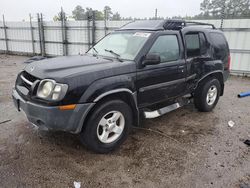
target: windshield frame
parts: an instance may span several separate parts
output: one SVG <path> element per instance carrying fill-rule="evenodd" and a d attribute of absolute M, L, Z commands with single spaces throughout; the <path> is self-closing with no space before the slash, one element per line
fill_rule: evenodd
<path fill-rule="evenodd" d="M 88 55 L 91 55 L 99 57 L 101 57 L 109 59 L 113 59 L 117 60 L 117 57 L 113 56 L 109 56 L 101 55 L 97 53 L 88 53 L 94 48 L 95 48 L 96 45 L 105 38 L 110 35 L 118 33 L 133 33 L 133 34 L 138 32 L 143 33 L 150 33 L 150 34 L 149 38 L 148 36 L 144 43 L 138 51 L 136 55 L 135 55 L 133 59 L 127 59 L 120 57 L 118 58 L 124 61 L 132 61 L 136 62 L 136 60 L 141 53 L 141 52 L 144 48 L 145 46 L 151 38 L 153 33 L 152 31 L 144 30 L 126 30 L 124 31 L 114 31 L 109 33 L 100 39 L 95 45 L 88 49 L 89 50 L 85 53 Z"/>

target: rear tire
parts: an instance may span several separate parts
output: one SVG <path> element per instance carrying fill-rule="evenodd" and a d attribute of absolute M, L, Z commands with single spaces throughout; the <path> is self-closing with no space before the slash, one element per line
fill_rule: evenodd
<path fill-rule="evenodd" d="M 200 111 L 204 112 L 208 112 L 212 111 L 218 102 L 220 96 L 221 90 L 221 85 L 218 79 L 214 78 L 210 79 L 207 79 L 201 82 L 196 90 L 194 94 L 194 104 L 196 108 Z"/>
<path fill-rule="evenodd" d="M 80 135 L 81 141 L 87 148 L 95 152 L 100 153 L 107 153 L 117 148 L 124 142 L 128 135 L 130 128 L 132 125 L 132 113 L 131 109 L 128 104 L 120 100 L 110 100 L 112 101 L 107 101 L 98 105 L 91 113 L 84 130 Z"/>

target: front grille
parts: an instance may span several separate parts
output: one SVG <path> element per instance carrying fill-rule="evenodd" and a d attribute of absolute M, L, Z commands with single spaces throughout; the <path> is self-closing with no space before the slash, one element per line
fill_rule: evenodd
<path fill-rule="evenodd" d="M 31 82 L 35 82 L 37 79 L 37 78 L 30 74 L 24 71 L 23 73 L 22 71 L 22 74 L 25 78 Z"/>
<path fill-rule="evenodd" d="M 19 94 L 20 94 L 26 99 L 30 98 L 31 96 L 34 91 L 31 91 L 35 88 L 37 88 L 33 86 L 38 83 L 37 80 L 39 80 L 39 79 L 24 71 L 20 73 L 17 78 L 16 83 L 16 88 Z"/>

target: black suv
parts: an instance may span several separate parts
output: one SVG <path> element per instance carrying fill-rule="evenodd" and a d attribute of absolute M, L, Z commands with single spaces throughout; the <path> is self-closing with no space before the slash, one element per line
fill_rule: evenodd
<path fill-rule="evenodd" d="M 142 118 L 154 118 L 185 105 L 192 98 L 195 106 L 199 111 L 209 112 L 215 107 L 224 90 L 224 82 L 228 79 L 230 63 L 230 56 L 228 44 L 222 32 L 210 24 L 177 20 L 157 20 L 153 21 L 144 21 L 132 22 L 109 34 L 101 40 L 84 55 L 65 57 L 60 57 L 38 61 L 30 64 L 18 75 L 13 93 L 14 103 L 18 110 L 22 109 L 26 114 L 29 121 L 38 127 L 50 130 L 57 130 L 80 134 L 81 142 L 95 152 L 104 153 L 108 152 L 119 146 L 126 138 L 132 125 L 138 127 Z"/>

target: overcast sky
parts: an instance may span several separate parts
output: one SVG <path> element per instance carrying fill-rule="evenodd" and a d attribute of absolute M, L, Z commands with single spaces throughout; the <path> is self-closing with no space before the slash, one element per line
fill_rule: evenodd
<path fill-rule="evenodd" d="M 60 11 L 61 5 L 65 11 L 69 15 L 71 15 L 73 10 L 76 5 L 81 5 L 83 8 L 88 7 L 99 10 L 103 10 L 103 6 L 107 5 L 111 7 L 113 12 L 118 11 L 122 17 L 142 17 L 140 18 L 149 17 L 153 17 L 155 8 L 159 9 L 158 10 L 158 16 L 169 17 L 180 15 L 182 16 L 189 15 L 194 15 L 200 13 L 200 2 L 203 0 L 138 0 L 0 0 L 0 14 L 4 14 L 6 20 L 11 21 L 19 21 L 24 19 L 28 21 L 28 14 L 30 13 L 34 16 L 38 11 L 44 14 L 46 20 L 51 20 L 56 13 Z"/>

